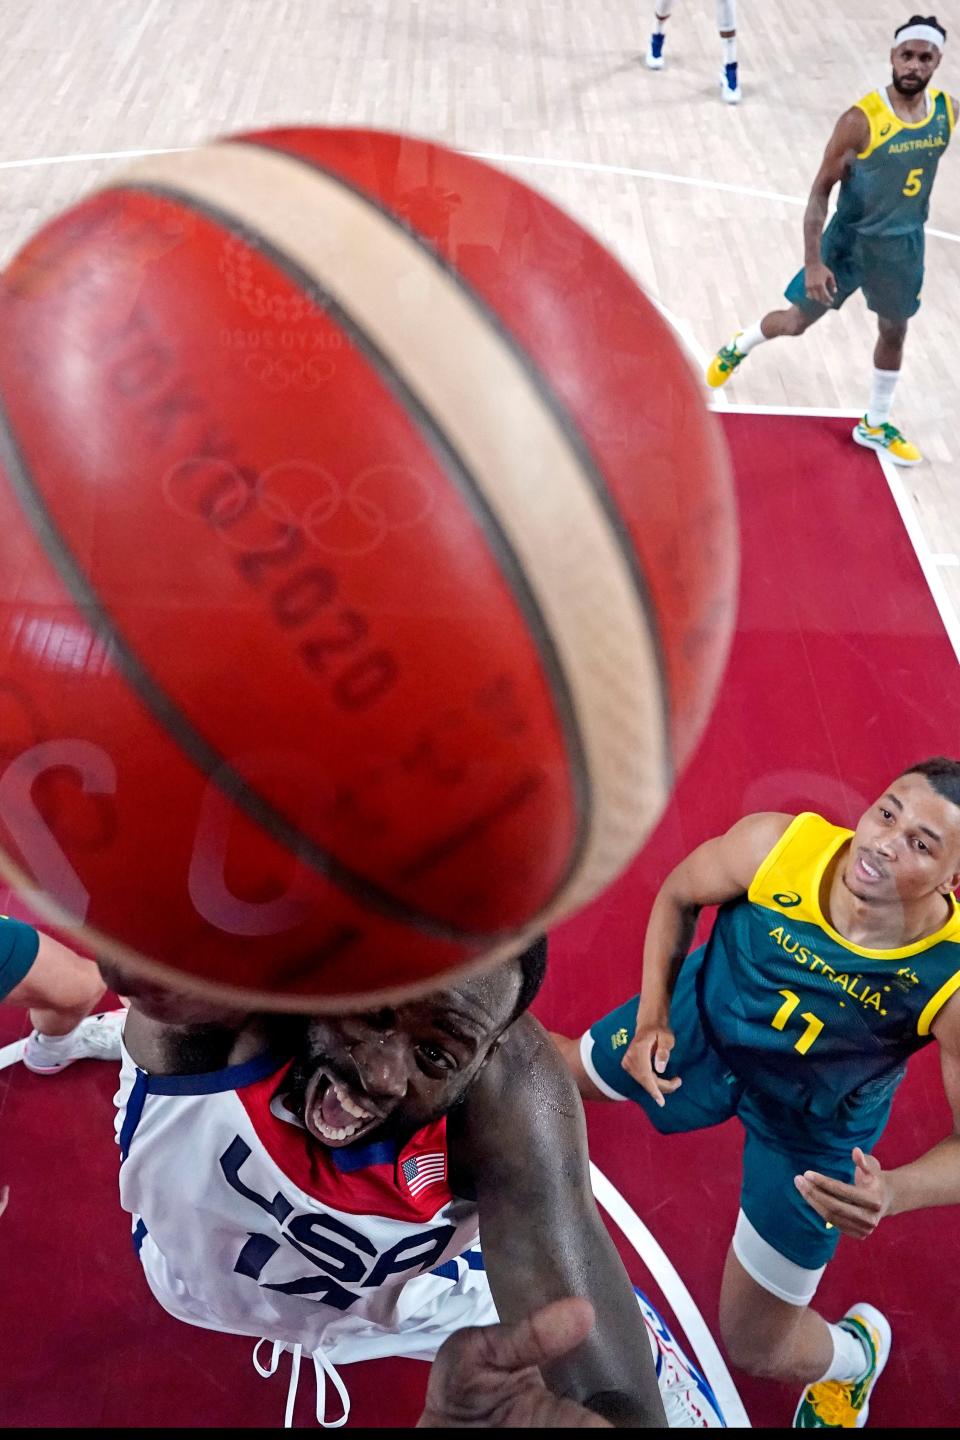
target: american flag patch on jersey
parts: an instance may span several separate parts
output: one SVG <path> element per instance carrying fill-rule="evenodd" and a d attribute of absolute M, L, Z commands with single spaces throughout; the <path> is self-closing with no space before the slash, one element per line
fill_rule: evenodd
<path fill-rule="evenodd" d="M 442 1184 L 446 1177 L 446 1155 L 442 1152 L 425 1152 L 404 1160 L 401 1164 L 401 1170 L 408 1189 L 412 1196 L 416 1196 L 431 1185 Z"/>

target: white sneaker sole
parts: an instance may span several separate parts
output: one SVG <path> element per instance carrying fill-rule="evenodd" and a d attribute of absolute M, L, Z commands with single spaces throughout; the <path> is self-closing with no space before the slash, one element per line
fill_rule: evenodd
<path fill-rule="evenodd" d="M 881 1339 L 880 1352 L 875 1373 L 867 1401 L 858 1417 L 856 1428 L 864 1428 L 867 1422 L 872 1394 L 878 1380 L 883 1371 L 891 1353 L 892 1343 L 892 1331 L 888 1320 L 881 1312 L 868 1303 L 852 1305 L 846 1313 L 844 1319 L 854 1313 L 865 1320 L 879 1332 Z"/>
<path fill-rule="evenodd" d="M 741 88 L 739 86 L 735 89 L 730 89 L 727 83 L 725 74 L 721 72 L 720 79 L 721 97 L 724 103 L 731 105 L 740 103 L 742 96 Z"/>
<path fill-rule="evenodd" d="M 864 448 L 869 448 L 878 453 L 887 455 L 891 462 L 901 467 L 912 468 L 924 462 L 922 456 L 916 460 L 910 460 L 899 457 L 893 453 L 881 442 L 862 435 L 857 425 L 851 433 L 854 441 Z"/>
<path fill-rule="evenodd" d="M 20 1060 L 25 1068 L 32 1073 L 39 1075 L 51 1075 L 59 1073 L 67 1068 L 81 1057 L 74 1057 L 54 1066 L 40 1066 L 34 1063 L 31 1063 L 27 1057 L 26 1049 Z"/>
<path fill-rule="evenodd" d="M 660 70 L 664 68 L 665 62 L 664 57 L 655 57 L 648 52 L 645 58 L 646 67 L 651 70 Z"/>

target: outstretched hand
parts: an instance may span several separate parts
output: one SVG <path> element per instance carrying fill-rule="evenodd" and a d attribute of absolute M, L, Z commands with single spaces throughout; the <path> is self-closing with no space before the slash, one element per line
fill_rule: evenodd
<path fill-rule="evenodd" d="M 844 1234 L 860 1239 L 870 1236 L 890 1209 L 892 1198 L 890 1187 L 879 1161 L 856 1146 L 851 1153 L 855 1164 L 854 1181 L 852 1185 L 809 1171 L 795 1178 L 795 1185 L 808 1204 L 825 1220 Z"/>
<path fill-rule="evenodd" d="M 455 1333 L 442 1344 L 431 1369 L 424 1410 L 417 1427 L 424 1428 L 612 1428 L 605 1419 L 573 1401 L 553 1395 L 546 1387 L 540 1368 L 572 1350 L 586 1338 L 595 1322 L 593 1308 L 586 1300 L 570 1298 L 550 1303 L 518 1323 L 466 1328 Z"/>

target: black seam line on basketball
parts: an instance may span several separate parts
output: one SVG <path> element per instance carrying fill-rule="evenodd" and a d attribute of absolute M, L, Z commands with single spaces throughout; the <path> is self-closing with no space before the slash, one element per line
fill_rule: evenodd
<path fill-rule="evenodd" d="M 672 785 L 674 771 L 671 738 L 668 672 L 658 616 L 641 563 L 624 520 L 587 442 L 572 414 L 518 338 L 507 327 L 503 318 L 472 285 L 469 280 L 426 239 L 377 197 L 331 168 L 280 144 L 240 139 L 223 142 L 282 155 L 326 176 L 369 206 L 415 243 L 454 283 L 497 333 L 511 352 L 561 431 L 588 481 L 622 555 L 648 626 L 660 683 L 659 696 L 665 755 L 665 782 Z"/>
<path fill-rule="evenodd" d="M 41 545 L 91 630 L 107 639 L 113 659 L 145 707 L 184 754 L 233 803 L 247 814 L 270 838 L 285 846 L 299 859 L 377 912 L 437 939 L 485 944 L 511 936 L 516 931 L 478 932 L 457 927 L 413 907 L 339 861 L 298 830 L 283 814 L 256 792 L 191 723 L 153 677 L 124 638 L 95 590 L 90 584 L 43 501 L 17 440 L 0 392 L 0 457 L 13 489 Z"/>
<path fill-rule="evenodd" d="M 311 300 L 337 323 L 377 373 L 474 514 L 527 625 L 549 685 L 566 750 L 574 800 L 575 826 L 569 856 L 552 894 L 541 903 L 544 909 L 562 892 L 578 868 L 587 842 L 594 806 L 592 781 L 589 775 L 583 738 L 569 686 L 551 631 L 517 555 L 466 462 L 434 414 L 354 316 L 293 258 L 237 215 L 168 183 L 128 182 L 117 188 L 151 194 L 182 206 L 215 223 L 253 246 L 290 279 Z M 500 938 L 501 931 L 482 938 Z"/>

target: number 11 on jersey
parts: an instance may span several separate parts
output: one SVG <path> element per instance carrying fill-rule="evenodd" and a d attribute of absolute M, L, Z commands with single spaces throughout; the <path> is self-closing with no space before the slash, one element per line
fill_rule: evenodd
<path fill-rule="evenodd" d="M 794 1048 L 801 1054 L 806 1054 L 824 1028 L 823 1022 L 810 1012 L 803 1012 L 799 1018 L 808 1022 L 805 1031 L 794 1044 Z M 799 996 L 788 990 L 779 990 L 779 994 L 784 997 L 784 1003 L 777 1011 L 771 1022 L 772 1027 L 780 1031 L 784 1030 L 787 1022 L 800 1002 Z"/>

